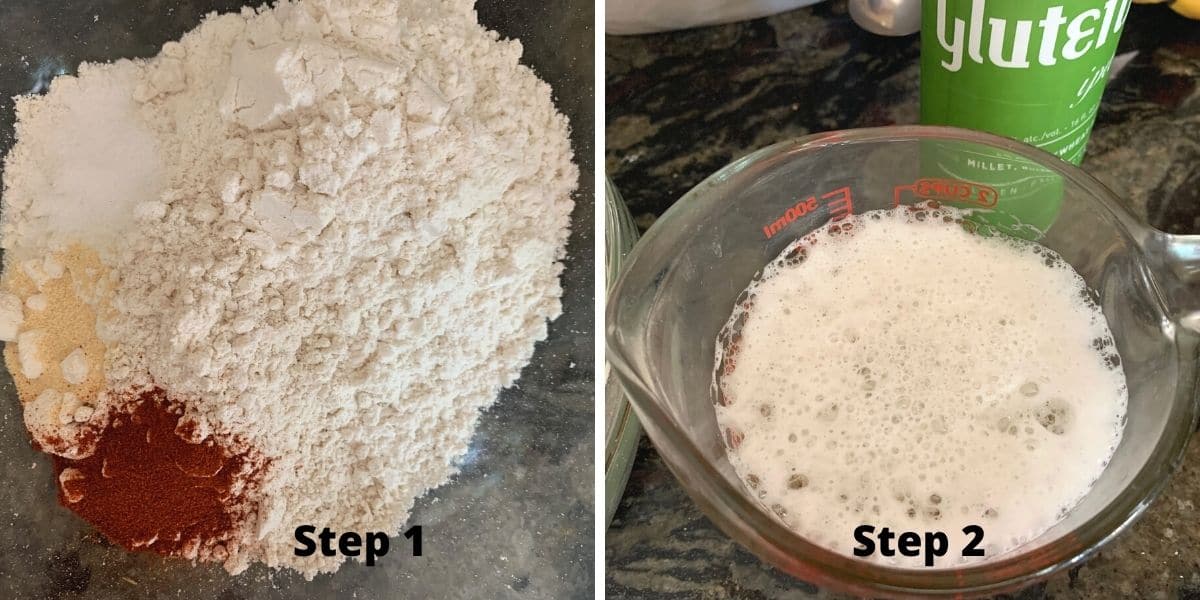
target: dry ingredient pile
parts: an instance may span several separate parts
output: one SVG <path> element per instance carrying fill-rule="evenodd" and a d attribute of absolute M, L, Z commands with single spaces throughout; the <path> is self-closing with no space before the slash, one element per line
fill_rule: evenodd
<path fill-rule="evenodd" d="M 550 88 L 519 62 L 522 46 L 479 26 L 471 1 L 302 0 L 210 17 L 152 59 L 81 65 L 78 76 L 57 78 L 47 95 L 17 99 L 17 143 L 5 161 L 1 242 L 5 252 L 0 334 L 34 445 L 56 456 L 61 501 L 123 547 L 221 563 L 234 574 L 256 561 L 312 575 L 337 569 L 342 558 L 295 557 L 293 532 L 302 523 L 344 531 L 399 531 L 417 497 L 447 481 L 467 448 L 480 412 L 514 381 L 561 310 L 559 281 L 577 172 L 569 149 L 567 120 L 553 107 Z"/>

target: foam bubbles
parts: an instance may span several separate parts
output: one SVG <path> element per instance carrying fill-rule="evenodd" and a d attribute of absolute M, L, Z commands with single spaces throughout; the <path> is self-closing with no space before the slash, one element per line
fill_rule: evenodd
<path fill-rule="evenodd" d="M 789 246 L 742 295 L 719 339 L 716 410 L 733 466 L 767 509 L 804 536 L 849 555 L 854 527 L 866 523 L 895 530 L 945 530 L 955 548 L 968 543 L 960 529 L 967 524 L 983 525 L 990 558 L 1035 539 L 1070 511 L 1100 475 L 1122 437 L 1127 395 L 1119 357 L 1095 295 L 1072 269 L 1052 251 L 1027 242 L 971 235 L 957 212 L 945 209 L 870 212 L 817 231 Z M 915 566 L 914 560 L 898 556 L 886 562 Z M 955 566 L 949 554 L 938 566 Z"/>

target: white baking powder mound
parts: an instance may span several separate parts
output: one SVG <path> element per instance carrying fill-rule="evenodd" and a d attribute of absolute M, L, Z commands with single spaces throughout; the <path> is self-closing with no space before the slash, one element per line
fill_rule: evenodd
<path fill-rule="evenodd" d="M 565 118 L 554 109 L 550 87 L 520 63 L 522 45 L 479 26 L 471 1 L 304 0 L 213 16 L 149 60 L 83 66 L 76 77 L 59 77 L 45 96 L 19 99 L 16 146 L 6 161 L 2 237 L 10 272 L 19 262 L 75 241 L 100 253 L 107 271 L 104 298 L 94 298 L 105 379 L 112 392 L 154 385 L 184 402 L 200 433 L 251 445 L 269 461 L 254 513 L 224 564 L 235 573 L 255 561 L 312 574 L 336 569 L 343 557 L 295 556 L 294 528 L 303 524 L 340 531 L 400 531 L 416 498 L 448 481 L 468 446 L 479 415 L 518 376 L 561 308 L 559 283 L 576 180 Z M 24 297 L 7 300 L 3 330 L 19 340 L 21 311 L 42 301 Z"/>
<path fill-rule="evenodd" d="M 16 135 L 19 142 L 5 160 L 4 216 L 0 242 L 12 261 L 39 255 L 77 241 L 98 249 L 109 249 L 121 234 L 131 229 L 134 205 L 157 198 L 162 187 L 162 162 L 156 139 L 138 115 L 139 106 L 132 96 L 144 68 L 138 63 L 123 60 L 110 64 L 82 65 L 79 77 L 62 77 L 55 80 L 53 93 L 46 97 L 23 96 L 16 99 Z"/>

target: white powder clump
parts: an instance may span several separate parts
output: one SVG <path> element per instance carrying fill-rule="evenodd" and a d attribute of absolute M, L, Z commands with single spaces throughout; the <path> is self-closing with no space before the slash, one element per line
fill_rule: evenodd
<path fill-rule="evenodd" d="M 0 341 L 11 342 L 17 339 L 19 329 L 24 319 L 23 312 L 23 304 L 20 298 L 12 294 L 4 293 L 0 293 Z"/>
<path fill-rule="evenodd" d="M 157 197 L 160 187 L 160 155 L 153 136 L 137 115 L 138 106 L 131 96 L 136 82 L 142 75 L 143 64 L 123 59 L 113 64 L 83 64 L 77 77 L 56 78 L 50 98 L 28 96 L 16 98 L 16 144 L 5 160 L 4 221 L 0 233 L 0 243 L 8 255 L 5 260 L 20 260 L 60 249 L 74 240 L 100 250 L 111 248 L 132 225 L 134 204 Z"/>
<path fill-rule="evenodd" d="M 98 318 L 98 332 L 106 344 L 106 371 L 111 390 L 156 385 L 184 400 L 199 432 L 243 439 L 269 459 L 256 519 L 225 566 L 236 573 L 253 560 L 312 574 L 336 569 L 344 557 L 295 557 L 293 530 L 303 523 L 340 531 L 399 531 L 417 497 L 447 481 L 470 441 L 479 413 L 516 379 L 561 309 L 559 283 L 577 169 L 572 162 L 566 119 L 553 108 L 550 88 L 519 62 L 522 46 L 478 25 L 471 1 L 306 0 L 212 17 L 149 61 L 83 69 L 77 82 L 55 84 L 45 99 L 24 101 L 24 115 L 61 99 L 59 90 L 98 90 L 137 104 L 135 119 L 152 137 L 154 169 L 117 164 L 115 180 L 139 179 L 155 194 L 130 194 L 123 215 L 134 227 L 105 242 L 114 293 Z M 5 243 L 32 243 L 40 208 L 17 203 L 5 209 Z M 10 162 L 10 181 L 29 176 L 22 164 Z M 73 219 L 58 215 L 49 219 L 69 229 Z M 21 130 L 22 142 L 37 135 L 32 126 Z"/>
<path fill-rule="evenodd" d="M 60 369 L 63 380 L 67 383 L 73 385 L 80 385 L 85 379 L 89 369 L 87 358 L 85 354 L 81 348 L 77 348 L 61 361 L 60 365 Z"/>
<path fill-rule="evenodd" d="M 31 380 L 38 379 L 46 368 L 39 355 L 39 350 L 47 334 L 41 330 L 28 330 L 20 333 L 17 337 L 18 356 L 22 375 Z"/>

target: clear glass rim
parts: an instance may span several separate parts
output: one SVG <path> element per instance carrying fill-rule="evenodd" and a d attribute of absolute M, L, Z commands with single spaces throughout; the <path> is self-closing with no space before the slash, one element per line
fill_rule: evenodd
<path fill-rule="evenodd" d="M 623 352 L 616 323 L 622 321 L 619 299 L 633 269 L 627 268 L 610 289 L 605 321 L 606 355 L 652 441 L 681 485 L 709 518 L 722 530 L 764 560 L 801 579 L 853 593 L 900 595 L 980 595 L 1015 590 L 1082 562 L 1130 526 L 1157 497 L 1180 462 L 1196 421 L 1191 375 L 1193 370 L 1180 352 L 1178 358 L 1185 381 L 1177 382 L 1171 413 L 1178 425 L 1168 427 L 1128 486 L 1102 510 L 1068 535 L 1026 552 L 964 568 L 926 570 L 897 568 L 871 564 L 824 549 L 782 526 L 747 498 L 708 462 L 677 421 L 662 408 Z M 894 126 L 818 133 L 769 146 L 732 162 L 693 187 L 664 213 L 626 259 L 630 268 L 641 260 L 655 260 L 651 247 L 660 232 L 673 229 L 674 222 L 693 209 L 695 199 L 753 164 L 785 154 L 806 154 L 832 145 L 923 139 L 971 142 L 1007 151 L 1049 168 L 1096 199 L 1134 242 L 1139 244 L 1153 231 L 1129 213 L 1109 189 L 1081 169 L 1039 149 L 1011 139 L 964 129 L 934 126 Z"/>

